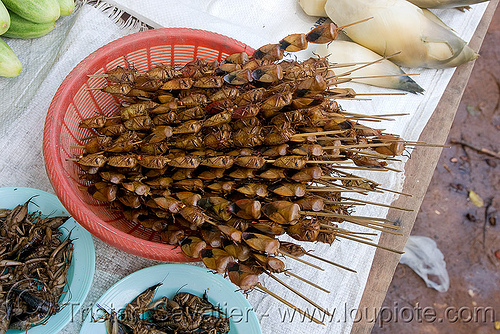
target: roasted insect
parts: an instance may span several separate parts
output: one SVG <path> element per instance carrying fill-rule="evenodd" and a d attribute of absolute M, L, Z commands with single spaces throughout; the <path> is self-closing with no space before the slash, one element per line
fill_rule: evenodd
<path fill-rule="evenodd" d="M 388 191 L 374 181 L 351 174 L 351 170 L 393 171 L 389 164 L 411 144 L 397 136 L 363 125 L 360 121 L 377 121 L 388 118 L 344 112 L 336 101 L 343 98 L 354 99 L 357 93 L 350 89 L 334 87 L 346 79 L 337 76 L 324 58 L 314 57 L 302 62 L 282 59 L 285 53 L 306 49 L 308 43 L 328 43 L 337 37 L 337 29 L 334 24 L 324 24 L 305 34 L 294 34 L 286 37 L 278 43 L 265 45 L 249 55 L 245 53 L 229 55 L 221 64 L 199 59 L 173 69 L 160 64 L 146 73 L 165 73 L 154 78 L 133 69 L 120 69 L 108 74 L 109 86 L 116 86 L 111 93 L 122 99 L 118 116 L 109 118 L 98 116 L 82 121 L 80 126 L 95 131 L 96 136 L 85 141 L 75 160 L 82 170 L 82 176 L 94 181 L 87 191 L 96 200 L 109 203 L 124 212 L 125 217 L 159 233 L 163 242 L 178 246 L 188 256 L 200 259 L 211 270 L 227 274 L 230 280 L 245 291 L 258 287 L 258 276 L 263 273 L 287 273 L 278 256 L 294 256 L 282 250 L 278 236 L 285 234 L 299 241 L 332 243 L 337 237 L 374 245 L 365 234 L 352 232 L 338 226 L 345 221 L 394 234 L 398 227 L 378 218 L 353 216 L 351 211 L 355 205 L 379 203 L 350 201 L 343 195 L 350 192 L 366 194 L 372 191 Z M 147 80 L 160 80 L 163 84 L 156 89 L 153 81 L 141 98 L 130 95 L 124 88 L 131 84 L 137 89 L 138 79 L 143 88 Z"/>
<path fill-rule="evenodd" d="M 220 309 L 209 302 L 207 293 L 200 297 L 190 293 L 183 292 L 179 292 L 171 298 L 163 297 L 153 300 L 156 291 L 160 283 L 147 288 L 144 292 L 140 294 L 124 307 L 123 312 L 119 314 L 113 310 L 109 311 L 105 310 L 102 306 L 96 305 L 99 310 L 103 313 L 101 317 L 92 320 L 96 322 L 104 320 L 108 334 L 135 333 L 150 333 L 154 334 L 171 333 L 225 334 L 229 332 L 230 328 L 230 324 L 229 320 Z"/>
<path fill-rule="evenodd" d="M 1 238 L 0 263 L 3 272 L 0 278 L 1 291 L 0 296 L 0 333 L 5 333 L 9 329 L 19 329 L 25 331 L 38 324 L 42 323 L 59 311 L 63 307 L 58 303 L 67 283 L 67 275 L 72 259 L 73 246 L 70 236 L 63 239 L 59 228 L 70 217 L 43 217 L 41 212 L 29 210 L 31 198 L 24 203 L 19 205 L 12 209 L 0 209 Z"/>

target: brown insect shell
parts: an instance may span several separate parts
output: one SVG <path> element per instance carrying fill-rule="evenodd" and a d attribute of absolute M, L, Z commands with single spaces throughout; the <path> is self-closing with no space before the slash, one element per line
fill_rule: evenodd
<path fill-rule="evenodd" d="M 311 242 L 316 241 L 319 233 L 320 227 L 320 222 L 317 220 L 313 220 L 303 219 L 295 224 L 287 227 L 287 233 L 293 238 L 300 241 L 307 241 Z"/>
<path fill-rule="evenodd" d="M 188 155 L 184 156 L 181 156 L 172 158 L 167 164 L 171 167 L 182 168 L 193 169 L 197 168 L 200 164 L 202 160 L 197 156 L 193 156 Z"/>
<path fill-rule="evenodd" d="M 329 233 L 319 232 L 317 238 L 316 236 L 316 241 L 319 242 L 330 244 L 330 245 L 334 242 L 336 238 L 336 234 L 334 233 Z"/>
<path fill-rule="evenodd" d="M 196 169 L 189 168 L 181 168 L 177 170 L 172 174 L 172 179 L 176 181 L 193 178 L 195 174 Z"/>
<path fill-rule="evenodd" d="M 297 182 L 307 182 L 315 180 L 320 178 L 323 174 L 322 168 L 318 166 L 315 166 L 311 167 L 307 167 L 299 171 L 292 176 L 292 179 Z"/>
<path fill-rule="evenodd" d="M 286 231 L 284 227 L 280 224 L 270 221 L 255 221 L 249 226 L 251 227 L 258 230 L 263 233 L 265 234 L 272 235 L 281 235 L 285 233 Z"/>
<path fill-rule="evenodd" d="M 167 243 L 168 244 L 173 245 L 177 245 L 183 240 L 185 236 L 185 232 L 183 230 L 171 225 L 167 226 L 167 231 L 164 231 L 160 233 L 160 237 L 162 241 Z"/>
<path fill-rule="evenodd" d="M 222 77 L 218 76 L 206 76 L 198 79 L 193 83 L 193 87 L 200 88 L 208 89 L 211 88 L 219 88 L 223 86 L 224 80 Z"/>
<path fill-rule="evenodd" d="M 197 133 L 201 130 L 202 126 L 201 122 L 197 120 L 190 120 L 185 122 L 174 128 L 173 134 L 193 134 Z"/>
<path fill-rule="evenodd" d="M 254 288 L 257 285 L 259 277 L 257 272 L 253 270 L 249 267 L 245 265 L 233 262 L 227 265 L 227 270 L 228 276 L 231 282 L 236 285 L 240 287 L 243 291 L 247 291 Z"/>
<path fill-rule="evenodd" d="M 173 183 L 172 186 L 178 188 L 189 191 L 198 191 L 203 189 L 204 187 L 202 180 L 198 179 L 187 179 L 185 180 L 181 180 Z"/>
<path fill-rule="evenodd" d="M 205 107 L 205 111 L 210 114 L 217 114 L 226 110 L 232 111 L 233 107 L 235 106 L 234 102 L 230 99 L 226 98 L 227 99 L 218 100 L 211 103 L 206 106 Z"/>
<path fill-rule="evenodd" d="M 295 96 L 301 97 L 306 95 L 308 93 L 312 93 L 316 94 L 317 92 L 321 92 L 326 91 L 328 87 L 327 83 L 322 75 L 316 74 L 315 76 L 307 78 L 299 83 L 296 88 L 295 92 Z"/>
<path fill-rule="evenodd" d="M 244 156 L 250 156 L 254 154 L 255 152 L 255 151 L 249 148 L 240 148 L 242 149 L 237 149 L 229 152 L 226 154 L 233 157 Z"/>
<path fill-rule="evenodd" d="M 144 219 L 144 217 L 148 216 L 149 212 L 147 210 L 141 209 L 136 209 L 128 210 L 130 209 L 126 209 L 122 211 L 125 218 L 131 221 L 138 223 L 142 220 Z"/>
<path fill-rule="evenodd" d="M 137 157 L 138 164 L 146 168 L 153 169 L 163 169 L 167 164 L 167 163 L 171 160 L 163 156 L 153 156 L 143 155 Z"/>
<path fill-rule="evenodd" d="M 301 246 L 290 242 L 281 241 L 283 242 L 280 242 L 280 250 L 281 250 L 292 255 L 293 256 L 298 257 L 302 256 L 307 252 Z"/>
<path fill-rule="evenodd" d="M 225 130 L 218 131 L 212 132 L 205 136 L 203 140 L 203 144 L 208 148 L 216 150 L 222 150 L 230 148 L 233 144 L 232 132 Z"/>
<path fill-rule="evenodd" d="M 231 125 L 234 131 L 235 130 L 239 130 L 249 128 L 257 127 L 261 127 L 262 125 L 261 121 L 256 117 L 247 117 L 245 118 L 241 118 L 234 121 Z"/>
<path fill-rule="evenodd" d="M 233 181 L 219 181 L 208 185 L 207 188 L 212 191 L 216 193 L 220 193 L 225 194 L 232 192 L 233 189 L 236 183 Z"/>
<path fill-rule="evenodd" d="M 318 26 L 310 31 L 306 36 L 307 41 L 318 44 L 325 44 L 331 42 L 337 38 L 338 33 L 337 26 L 333 23 L 329 23 Z"/>
<path fill-rule="evenodd" d="M 107 117 L 103 115 L 98 115 L 100 116 L 96 116 L 82 120 L 79 124 L 80 129 L 81 128 L 89 128 L 98 129 L 104 127 L 106 123 Z"/>
<path fill-rule="evenodd" d="M 262 127 L 258 126 L 255 126 L 250 128 L 244 128 L 236 130 L 233 135 L 233 140 L 234 146 L 239 147 L 254 147 L 262 145 L 265 139 L 262 135 Z"/>
<path fill-rule="evenodd" d="M 195 230 L 199 227 L 205 223 L 205 216 L 204 214 L 198 207 L 194 206 L 183 206 L 179 211 L 179 212 L 183 218 L 190 222 L 190 228 L 191 230 Z"/>
<path fill-rule="evenodd" d="M 138 116 L 143 116 L 148 115 L 148 105 L 143 103 L 135 103 L 137 104 L 132 104 L 128 106 L 120 108 L 119 112 L 121 120 L 125 121 Z"/>
<path fill-rule="evenodd" d="M 280 259 L 273 257 L 255 253 L 252 253 L 253 257 L 262 265 L 267 269 L 272 272 L 275 273 L 280 273 L 285 271 L 285 264 Z"/>
<path fill-rule="evenodd" d="M 264 253 L 269 254 L 276 254 L 279 249 L 279 242 L 277 239 L 262 234 L 243 232 L 242 237 L 243 241 L 251 248 Z"/>
<path fill-rule="evenodd" d="M 308 42 L 306 38 L 306 35 L 302 33 L 297 33 L 299 34 L 293 34 L 289 35 L 284 38 L 279 42 L 280 48 L 286 51 L 291 52 L 296 52 L 307 49 L 308 45 Z"/>
<path fill-rule="evenodd" d="M 200 254 L 203 262 L 207 268 L 214 270 L 220 273 L 225 273 L 228 263 L 234 262 L 234 258 L 227 253 L 223 250 L 216 248 L 212 249 L 206 249 L 202 250 Z"/>
<path fill-rule="evenodd" d="M 276 111 L 280 110 L 291 103 L 293 98 L 293 94 L 291 93 L 277 93 L 264 100 L 261 106 L 261 109 L 263 112 L 268 111 Z M 268 115 L 264 114 L 265 117 L 268 118 L 274 116 L 275 114 Z"/>
<path fill-rule="evenodd" d="M 192 236 L 185 238 L 181 243 L 181 249 L 186 256 L 194 258 L 199 258 L 201 250 L 205 249 L 207 245 L 206 244 L 203 240 L 197 237 Z"/>
<path fill-rule="evenodd" d="M 262 206 L 262 214 L 263 214 L 273 221 L 280 224 L 295 224 L 300 217 L 300 205 L 286 201 L 273 201 L 275 202 L 268 203 Z"/>
<path fill-rule="evenodd" d="M 153 126 L 153 122 L 151 118 L 148 116 L 139 116 L 130 119 L 124 122 L 123 124 L 128 130 L 135 131 L 139 131 L 148 130 Z"/>
<path fill-rule="evenodd" d="M 146 72 L 146 76 L 151 79 L 155 79 L 163 81 L 167 81 L 171 79 L 175 76 L 175 69 L 171 66 L 161 65 L 157 65 L 152 68 Z"/>
<path fill-rule="evenodd" d="M 254 156 L 243 156 L 237 157 L 234 159 L 234 163 L 239 166 L 242 167 L 246 168 L 259 169 L 263 167 L 266 163 L 266 161 L 264 157 L 258 156 L 252 155 Z"/>
<path fill-rule="evenodd" d="M 126 206 L 137 209 L 141 207 L 141 204 L 140 197 L 136 195 L 130 194 L 124 194 L 117 197 L 120 202 Z"/>
<path fill-rule="evenodd" d="M 212 168 L 224 169 L 228 169 L 232 167 L 236 159 L 231 156 L 227 155 L 221 155 L 223 156 L 205 157 L 202 161 L 201 159 L 201 164 L 202 166 L 206 166 Z"/>
<path fill-rule="evenodd" d="M 391 144 L 388 146 L 375 147 L 375 151 L 381 154 L 392 156 L 399 156 L 403 154 L 405 147 L 404 140 L 397 136 L 391 135 L 381 135 L 373 139 L 374 143 L 380 142 L 381 143 L 389 143 Z"/>
<path fill-rule="evenodd" d="M 161 189 L 168 188 L 173 182 L 173 178 L 161 176 L 156 178 L 151 178 L 144 181 L 147 184 L 151 187 L 155 189 Z"/>
<path fill-rule="evenodd" d="M 197 205 L 199 200 L 202 198 L 199 194 L 191 192 L 185 191 L 180 191 L 175 194 L 176 197 L 184 204 L 188 206 L 195 206 Z"/>
<path fill-rule="evenodd" d="M 276 181 L 281 180 L 286 178 L 285 170 L 280 168 L 270 168 L 260 174 L 259 173 L 259 177 L 268 181 Z"/>
<path fill-rule="evenodd" d="M 226 58 L 224 61 L 226 63 L 238 64 L 242 65 L 248 62 L 249 61 L 249 57 L 247 53 L 243 52 L 239 52 L 241 53 L 235 53 L 228 56 Z"/>
<path fill-rule="evenodd" d="M 211 168 L 211 169 L 203 171 L 198 175 L 198 178 L 204 180 L 214 180 L 220 178 L 221 178 L 224 176 L 225 168 Z"/>
<path fill-rule="evenodd" d="M 110 171 L 101 171 L 103 172 L 99 172 L 99 174 L 103 180 L 114 184 L 120 184 L 124 179 L 125 181 L 126 177 L 124 174 L 116 172 Z"/>
<path fill-rule="evenodd" d="M 129 83 L 121 83 L 117 84 L 112 84 L 107 86 L 102 89 L 104 92 L 109 93 L 113 95 L 125 95 L 129 93 L 133 88 L 133 85 Z"/>
<path fill-rule="evenodd" d="M 229 84 L 234 85 L 243 85 L 248 83 L 252 81 L 252 74 L 251 70 L 247 69 L 242 69 L 227 74 L 223 77 L 224 81 Z"/>
<path fill-rule="evenodd" d="M 255 196 L 264 198 L 268 196 L 269 192 L 267 190 L 267 185 L 263 184 L 251 183 L 249 184 L 244 184 L 243 186 L 236 189 L 239 193 L 243 194 L 248 197 L 255 197 Z"/>
<path fill-rule="evenodd" d="M 135 69 L 131 68 L 124 68 L 120 66 L 118 66 L 106 72 L 107 77 L 105 78 L 109 82 L 119 83 L 128 82 L 134 82 L 135 80 L 135 76 L 137 72 Z"/>
<path fill-rule="evenodd" d="M 258 114 L 260 110 L 260 106 L 256 104 L 246 104 L 248 105 L 238 107 L 233 110 L 232 114 L 232 118 L 234 119 L 238 119 L 250 117 L 254 117 Z"/>
<path fill-rule="evenodd" d="M 125 168 L 133 168 L 137 166 L 138 162 L 137 156 L 133 155 L 119 155 L 117 156 L 112 156 L 107 159 L 107 164 L 112 167 Z"/>
<path fill-rule="evenodd" d="M 154 203 L 160 208 L 175 214 L 179 212 L 184 206 L 181 202 L 172 197 L 168 196 L 163 196 L 161 197 L 157 197 L 153 198 Z"/>
<path fill-rule="evenodd" d="M 295 169 L 299 170 L 305 167 L 306 163 L 307 163 L 307 159 L 300 156 L 281 156 L 283 157 L 278 157 L 272 164 L 276 167 L 288 169 Z"/>
<path fill-rule="evenodd" d="M 161 87 L 162 90 L 175 90 L 190 89 L 195 81 L 191 78 L 175 78 L 164 83 Z"/>
<path fill-rule="evenodd" d="M 261 215 L 261 203 L 258 201 L 250 199 L 241 199 L 234 202 L 230 209 L 235 215 L 241 218 L 246 219 L 259 219 Z"/>
<path fill-rule="evenodd" d="M 283 58 L 283 51 L 280 47 L 280 44 L 266 44 L 255 51 L 253 55 L 253 58 L 271 61 L 275 61 L 280 60 Z"/>
<path fill-rule="evenodd" d="M 211 127 L 229 123 L 232 119 L 233 114 L 232 111 L 226 110 L 212 116 L 203 122 L 203 127 Z"/>
<path fill-rule="evenodd" d="M 173 146 L 178 149 L 188 150 L 192 150 L 200 148 L 204 145 L 201 139 L 198 135 L 190 134 L 186 134 L 188 135 L 182 135 L 177 137 L 174 142 Z"/>
<path fill-rule="evenodd" d="M 91 167 L 103 167 L 106 163 L 108 159 L 104 155 L 100 154 L 87 154 L 89 155 L 79 157 L 78 161 L 77 162 L 80 166 Z"/>
<path fill-rule="evenodd" d="M 221 247 L 222 243 L 222 234 L 220 231 L 216 230 L 210 230 L 203 228 L 201 230 L 200 228 L 200 233 L 203 240 L 211 247 L 217 248 Z M 203 258 L 203 253 L 202 256 Z"/>
<path fill-rule="evenodd" d="M 158 91 L 159 96 L 158 94 L 157 98 L 158 100 L 161 104 L 165 104 L 173 101 L 176 99 L 174 95 L 170 93 L 161 91 Z"/>
<path fill-rule="evenodd" d="M 250 90 L 240 94 L 235 100 L 234 98 L 234 103 L 239 106 L 244 106 L 250 104 L 254 104 L 262 100 L 267 92 L 265 88 L 256 88 L 251 90 Z"/>
<path fill-rule="evenodd" d="M 302 197 L 305 195 L 306 191 L 306 187 L 304 184 L 298 183 L 293 183 L 283 182 L 278 184 L 269 186 L 269 190 L 276 194 L 280 196 L 289 197 Z"/>
<path fill-rule="evenodd" d="M 273 83 L 279 81 L 283 79 L 283 70 L 279 64 L 271 64 L 269 65 L 261 66 L 252 71 L 252 78 L 257 81 L 265 83 Z"/>
<path fill-rule="evenodd" d="M 324 210 L 325 206 L 325 205 L 323 200 L 319 198 L 304 198 L 297 200 L 295 203 L 299 205 L 301 208 L 301 210 L 307 211 L 311 211 L 320 212 Z"/>
<path fill-rule="evenodd" d="M 220 224 L 216 226 L 221 232 L 231 240 L 236 243 L 240 243 L 242 239 L 242 232 L 239 230 L 231 226 Z"/>
<path fill-rule="evenodd" d="M 240 89 L 236 87 L 228 86 L 224 86 L 208 97 L 211 102 L 214 102 L 226 99 L 236 99 L 240 94 Z M 238 66 L 240 65 L 230 64 L 223 64 L 225 65 Z M 230 71 L 228 72 L 231 72 L 242 68 L 236 68 Z"/>

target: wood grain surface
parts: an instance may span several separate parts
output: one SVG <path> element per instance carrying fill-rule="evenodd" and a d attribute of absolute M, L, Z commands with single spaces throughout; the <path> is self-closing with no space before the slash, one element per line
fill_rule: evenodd
<path fill-rule="evenodd" d="M 387 219 L 401 222 L 403 236 L 396 236 L 383 233 L 378 244 L 395 249 L 403 249 L 407 241 L 442 151 L 442 148 L 424 147 L 418 147 L 405 165 L 405 181 L 403 187 L 403 192 L 412 194 L 412 197 L 401 196 L 392 204 L 401 207 L 410 208 L 414 210 L 410 212 L 392 209 L 388 211 Z M 400 255 L 377 248 L 365 289 L 354 322 L 351 332 L 353 334 L 365 334 L 371 332 L 393 277 L 396 268 L 399 262 Z M 429 143 L 445 144 L 447 137 L 475 62 L 470 62 L 457 68 L 433 114 L 420 136 L 419 140 Z M 477 52 L 480 48 L 498 4 L 500 0 L 491 0 L 469 44 Z"/>

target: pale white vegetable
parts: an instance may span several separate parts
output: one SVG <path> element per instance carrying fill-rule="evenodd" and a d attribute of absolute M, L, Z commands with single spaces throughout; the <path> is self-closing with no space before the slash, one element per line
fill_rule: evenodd
<path fill-rule="evenodd" d="M 432 13 L 426 13 L 421 9 L 405 0 L 327 0 L 325 7 L 327 14 L 337 25 L 341 26 L 373 17 L 368 21 L 345 28 L 344 30 L 351 39 L 377 53 L 385 56 L 400 52 L 400 54 L 391 58 L 393 62 L 401 66 L 410 67 L 441 68 L 453 67 L 477 58 L 478 54 L 468 47 L 466 42 L 459 37 L 448 27 L 441 22 L 436 22 L 437 18 L 429 19 Z"/>
<path fill-rule="evenodd" d="M 421 8 L 446 8 L 461 7 L 479 3 L 487 1 L 488 0 L 407 0 Z"/>
<path fill-rule="evenodd" d="M 311 16 L 315 16 L 326 17 L 327 15 L 325 9 L 325 5 L 327 0 L 299 0 L 299 3 L 305 13 Z"/>
<path fill-rule="evenodd" d="M 315 53 L 322 57 L 326 57 L 330 63 L 344 64 L 349 63 L 368 63 L 378 61 L 375 63 L 357 70 L 352 73 L 352 77 L 382 76 L 393 75 L 403 75 L 399 76 L 373 78 L 367 78 L 355 79 L 351 81 L 375 86 L 400 90 L 408 91 L 412 93 L 421 93 L 424 91 L 416 82 L 406 75 L 402 69 L 387 59 L 379 61 L 382 57 L 374 52 L 354 42 L 337 40 L 327 44 L 318 45 Z M 361 65 L 341 68 L 336 72 L 346 72 Z"/>

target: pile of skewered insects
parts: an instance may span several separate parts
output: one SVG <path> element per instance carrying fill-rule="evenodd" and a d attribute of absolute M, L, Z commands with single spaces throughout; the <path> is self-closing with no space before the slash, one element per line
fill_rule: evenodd
<path fill-rule="evenodd" d="M 201 297 L 185 292 L 179 292 L 170 299 L 165 296 L 153 301 L 156 289 L 162 284 L 160 283 L 150 287 L 143 292 L 126 305 L 122 313 L 118 314 L 114 311 L 109 312 L 101 306 L 96 306 L 105 314 L 95 321 L 105 318 L 107 331 L 110 334 L 126 333 L 130 332 L 137 333 L 155 333 L 159 334 L 163 333 L 182 334 L 190 333 L 209 334 L 224 334 L 229 332 L 230 326 L 229 319 L 225 317 L 219 307 L 215 306 L 209 302 L 207 292 Z"/>
<path fill-rule="evenodd" d="M 356 94 L 352 89 L 335 88 L 336 84 L 350 80 L 335 74 L 324 58 L 313 57 L 302 62 L 283 59 L 284 52 L 304 50 L 309 43 L 327 43 L 335 39 L 339 29 L 333 23 L 316 27 L 307 34 L 291 34 L 276 44 L 265 45 L 249 56 L 244 52 L 229 55 L 222 63 L 200 59 L 192 61 L 181 67 L 158 65 L 142 73 L 131 67 L 117 67 L 100 76 L 106 78 L 106 86 L 90 88 L 102 90 L 119 98 L 121 104 L 117 116 L 99 115 L 83 120 L 79 127 L 93 130 L 95 135 L 85 139 L 84 146 L 73 148 L 85 151 L 74 159 L 84 172 L 81 177 L 92 183 L 87 190 L 97 200 L 110 203 L 111 208 L 122 211 L 126 218 L 157 232 L 163 242 L 180 247 L 187 256 L 201 259 L 208 268 L 228 275 L 231 281 L 245 291 L 257 287 L 264 289 L 258 282 L 258 275 L 285 272 L 285 265 L 278 256 L 297 257 L 308 253 L 297 244 L 280 242 L 277 237 L 285 233 L 299 241 L 317 241 L 331 244 L 337 237 L 370 244 L 366 236 L 340 228 L 337 224 L 347 221 L 391 233 L 398 228 L 384 220 L 350 215 L 352 206 L 358 204 L 378 204 L 360 200 L 347 201 L 342 193 L 361 193 L 389 191 L 371 180 L 351 174 L 353 169 L 386 171 L 394 170 L 386 165 L 401 154 L 409 143 L 396 136 L 362 125 L 358 121 L 378 121 L 385 118 L 344 112 L 335 100 L 342 98 L 355 98 Z"/>
<path fill-rule="evenodd" d="M 70 236 L 60 241 L 61 233 L 58 228 L 70 217 L 62 216 L 44 218 L 40 212 L 29 213 L 28 208 L 31 199 L 25 203 L 18 205 L 13 209 L 0 209 L 1 236 L 0 263 L 2 270 L 0 278 L 0 333 L 5 333 L 9 329 L 27 330 L 37 324 L 42 323 L 49 317 L 58 312 L 61 306 L 58 302 L 62 294 L 67 281 L 67 274 L 71 263 L 73 248 Z"/>

